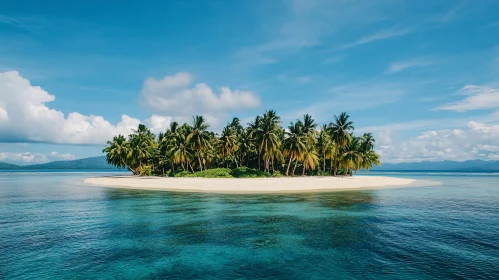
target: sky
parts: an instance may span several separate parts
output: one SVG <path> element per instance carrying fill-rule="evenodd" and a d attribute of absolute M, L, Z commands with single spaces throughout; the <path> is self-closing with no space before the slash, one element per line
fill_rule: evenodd
<path fill-rule="evenodd" d="M 269 108 L 281 115 L 284 126 L 309 112 L 319 124 L 331 122 L 335 116 L 346 110 L 355 124 L 355 133 L 372 132 L 376 139 L 376 150 L 382 155 L 382 162 L 405 162 L 478 159 L 499 161 L 499 13 L 499 1 L 318 0 L 148 1 L 17 1 L 2 1 L 0 12 L 0 161 L 19 164 L 29 164 L 102 155 L 104 144 L 116 134 L 128 134 L 140 123 L 144 123 L 156 133 L 166 130 L 171 121 L 191 122 L 192 115 L 204 115 L 214 130 L 220 130 L 234 115 L 246 123 Z"/>

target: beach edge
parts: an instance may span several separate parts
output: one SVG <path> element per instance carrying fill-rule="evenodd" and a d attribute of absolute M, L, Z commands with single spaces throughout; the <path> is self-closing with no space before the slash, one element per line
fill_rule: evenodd
<path fill-rule="evenodd" d="M 441 184 L 437 181 L 421 180 L 383 176 L 323 177 L 246 178 L 189 178 L 155 177 L 119 176 L 108 176 L 106 177 L 96 177 L 84 179 L 84 183 L 88 185 L 111 188 L 157 191 L 215 193 L 238 194 L 289 193 L 332 192 L 337 191 L 370 190 L 433 186 Z"/>

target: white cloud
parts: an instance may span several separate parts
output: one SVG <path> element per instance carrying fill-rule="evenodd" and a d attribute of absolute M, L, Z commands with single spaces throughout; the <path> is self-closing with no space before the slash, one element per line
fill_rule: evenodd
<path fill-rule="evenodd" d="M 157 113 L 163 113 L 183 121 L 190 119 L 192 115 L 203 115 L 208 119 L 218 123 L 221 119 L 226 117 L 228 112 L 234 110 L 240 110 L 259 107 L 261 103 L 260 98 L 254 92 L 246 91 L 232 90 L 227 87 L 222 87 L 219 93 L 214 92 L 206 83 L 200 83 L 192 86 L 192 76 L 188 73 L 184 73 L 180 72 L 172 76 L 168 76 L 159 80 L 152 78 L 146 79 L 143 86 L 140 97 L 140 103 L 146 107 Z"/>
<path fill-rule="evenodd" d="M 77 159 L 75 155 L 67 153 L 63 154 L 56 152 L 52 152 L 47 154 L 39 153 L 26 152 L 22 153 L 8 152 L 2 152 L 0 155 L 0 162 L 7 162 L 19 164 L 23 165 L 26 164 L 36 164 L 49 162 L 54 161 L 72 160 Z"/>
<path fill-rule="evenodd" d="M 56 152 L 50 152 L 46 157 L 48 161 L 57 161 L 72 160 L 76 159 L 76 156 L 72 154 L 66 153 L 60 154 L 62 153 Z"/>
<path fill-rule="evenodd" d="M 499 125 L 485 124 L 470 121 L 466 128 L 458 129 L 447 129 L 427 131 L 410 140 L 402 142 L 395 142 L 390 145 L 380 146 L 377 150 L 381 154 L 383 162 L 411 162 L 424 161 L 451 160 L 462 161 L 472 159 L 478 159 L 491 160 L 499 157 Z"/>
<path fill-rule="evenodd" d="M 152 115 L 149 119 L 145 120 L 145 125 L 148 126 L 153 133 L 165 132 L 166 130 L 169 126 L 172 119 L 173 118 L 168 116 Z"/>
<path fill-rule="evenodd" d="M 486 86 L 467 85 L 458 91 L 463 95 L 468 95 L 465 99 L 438 107 L 437 110 L 450 110 L 454 111 L 463 112 L 472 110 L 485 109 L 490 109 L 499 108 L 499 89 Z"/>
<path fill-rule="evenodd" d="M 247 46 L 236 52 L 235 56 L 238 61 L 238 65 L 257 65 L 275 63 L 285 55 L 294 54 L 300 50 L 321 45 L 340 31 L 354 27 L 363 26 L 370 23 L 386 20 L 386 9 L 392 5 L 391 1 L 372 1 L 368 4 L 363 0 L 352 0 L 348 1 L 340 0 L 292 0 L 282 1 L 283 6 L 280 10 L 285 15 L 276 17 L 276 13 L 268 13 L 268 18 L 262 16 L 264 28 L 261 33 L 271 35 L 268 39 L 254 45 Z"/>
<path fill-rule="evenodd" d="M 411 60 L 394 62 L 388 66 L 388 67 L 385 72 L 387 74 L 391 74 L 399 72 L 409 68 L 423 67 L 428 66 L 432 64 L 432 62 L 422 59 L 415 59 Z"/>
<path fill-rule="evenodd" d="M 0 142 L 42 142 L 68 144 L 103 144 L 117 134 L 127 135 L 138 126 L 140 120 L 123 115 L 120 121 L 115 126 L 101 116 L 92 115 L 88 116 L 75 112 L 70 113 L 66 116 L 61 112 L 50 108 L 46 105 L 55 100 L 55 96 L 51 95 L 40 87 L 31 85 L 29 80 L 25 79 L 17 71 L 0 72 Z"/>
<path fill-rule="evenodd" d="M 406 35 L 414 31 L 414 29 L 412 28 L 406 28 L 404 29 L 398 29 L 386 30 L 373 34 L 366 36 L 361 38 L 356 41 L 341 46 L 336 50 L 342 50 L 366 44 L 377 41 L 401 36 Z"/>
<path fill-rule="evenodd" d="M 376 138 L 375 137 L 377 145 L 382 146 L 388 147 L 393 141 L 393 132 L 391 129 L 387 129 L 387 130 L 377 133 Z"/>

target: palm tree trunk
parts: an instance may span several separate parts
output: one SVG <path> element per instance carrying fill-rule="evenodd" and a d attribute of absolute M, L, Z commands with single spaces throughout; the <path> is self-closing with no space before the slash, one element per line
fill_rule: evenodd
<path fill-rule="evenodd" d="M 305 164 L 304 162 L 303 167 L 302 176 L 306 175 L 305 174 L 305 169 L 306 171 Z"/>
<path fill-rule="evenodd" d="M 290 159 L 287 167 L 286 174 L 284 175 L 288 176 L 289 175 L 289 171 L 291 163 L 293 159 L 293 157 L 291 154 Z"/>
<path fill-rule="evenodd" d="M 298 159 L 296 159 L 295 162 L 294 168 L 293 169 L 292 176 L 294 176 L 298 161 Z"/>
<path fill-rule="evenodd" d="M 338 170 L 337 164 L 338 166 L 337 161 L 337 150 L 335 151 L 334 164 L 334 169 L 333 176 L 336 176 L 337 174 L 337 168 Z"/>
<path fill-rule="evenodd" d="M 325 172 L 326 168 L 325 164 L 326 165 L 325 151 L 323 154 L 323 172 Z"/>
<path fill-rule="evenodd" d="M 121 160 L 123 165 L 127 167 L 126 168 L 134 174 L 135 174 L 131 168 L 127 165 L 126 164 L 124 160 Z"/>
<path fill-rule="evenodd" d="M 261 154 L 259 151 L 258 156 L 258 170 L 261 170 L 261 161 L 260 163 L 261 158 Z"/>
<path fill-rule="evenodd" d="M 204 171 L 203 170 L 201 159 L 199 152 L 197 155 L 200 169 L 200 171 Z"/>

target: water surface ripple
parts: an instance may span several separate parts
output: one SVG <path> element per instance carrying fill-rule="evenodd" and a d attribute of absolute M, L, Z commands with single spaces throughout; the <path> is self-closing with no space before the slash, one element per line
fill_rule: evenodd
<path fill-rule="evenodd" d="M 298 194 L 235 195 L 163 192 L 111 189 L 88 186 L 76 182 L 96 174 L 75 173 L 0 175 L 0 278 L 11 279 L 187 279 L 252 279 L 257 278 L 288 279 L 492 279 L 499 276 L 499 177 L 460 174 L 449 176 L 410 174 L 417 179 L 439 180 L 443 185 L 438 186 L 385 190 Z"/>

